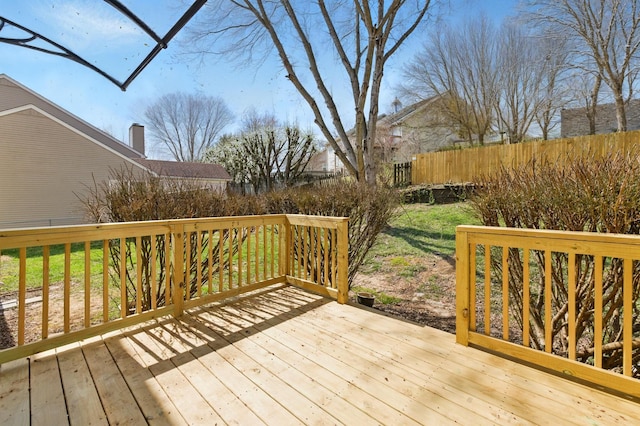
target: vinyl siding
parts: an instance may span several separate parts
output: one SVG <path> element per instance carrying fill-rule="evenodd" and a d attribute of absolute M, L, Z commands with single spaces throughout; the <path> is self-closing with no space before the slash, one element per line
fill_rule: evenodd
<path fill-rule="evenodd" d="M 5 111 L 27 105 L 33 105 L 62 121 L 77 129 L 89 137 L 94 139 L 129 158 L 141 158 L 142 155 L 128 146 L 113 138 L 70 113 L 14 82 L 9 78 L 0 74 L 0 111 Z"/>
<path fill-rule="evenodd" d="M 110 168 L 118 168 L 131 162 L 87 138 L 67 128 L 61 124 L 34 109 L 29 109 L 0 117 L 0 228 L 58 225 L 83 222 L 82 204 L 76 195 L 86 194 L 88 185 L 108 179 Z"/>

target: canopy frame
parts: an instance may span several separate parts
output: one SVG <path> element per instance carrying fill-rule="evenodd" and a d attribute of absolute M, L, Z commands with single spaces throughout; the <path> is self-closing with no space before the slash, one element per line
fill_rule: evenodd
<path fill-rule="evenodd" d="M 147 55 L 124 81 L 119 80 L 99 67 L 95 65 L 66 47 L 31 29 L 4 17 L 0 15 L 0 42 L 30 49 L 43 53 L 62 57 L 84 66 L 101 75 L 124 91 L 134 80 L 153 60 L 162 50 L 167 48 L 169 43 L 175 36 L 193 17 L 204 5 L 208 0 L 196 0 L 162 38 L 152 30 L 149 25 L 131 11 L 118 0 L 103 0 L 132 22 L 154 40 L 156 44 Z M 2 37 L 2 31 L 12 27 L 25 33 L 25 37 Z"/>

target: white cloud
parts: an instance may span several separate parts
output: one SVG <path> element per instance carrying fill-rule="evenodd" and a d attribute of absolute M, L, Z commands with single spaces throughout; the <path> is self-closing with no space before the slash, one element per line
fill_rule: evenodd
<path fill-rule="evenodd" d="M 42 22 L 50 22 L 54 33 L 50 38 L 74 50 L 91 47 L 92 50 L 100 50 L 103 46 L 113 48 L 114 45 L 124 46 L 136 42 L 140 42 L 143 33 L 137 26 L 106 3 L 93 1 L 90 2 L 79 0 L 60 2 L 51 2 L 45 5 L 40 9 L 41 15 L 46 16 Z"/>

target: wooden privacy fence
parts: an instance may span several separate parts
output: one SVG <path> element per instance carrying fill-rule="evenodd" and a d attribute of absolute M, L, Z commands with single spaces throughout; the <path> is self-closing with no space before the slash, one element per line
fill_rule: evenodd
<path fill-rule="evenodd" d="M 495 145 L 448 151 L 418 154 L 412 164 L 411 180 L 414 185 L 421 184 L 429 184 L 462 183 L 473 182 L 478 176 L 492 173 L 498 171 L 502 167 L 516 167 L 526 164 L 534 158 L 555 161 L 564 161 L 568 156 L 585 155 L 591 155 L 598 159 L 608 152 L 628 152 L 637 148 L 640 144 L 640 131 L 586 136 L 546 141 L 539 141 L 505 145 Z"/>
<path fill-rule="evenodd" d="M 0 231 L 0 288 L 5 300 L 0 307 L 0 364 L 18 358 L 168 314 L 180 316 L 183 310 L 280 283 L 289 283 L 335 298 L 342 304 L 348 299 L 348 219 L 294 215 L 270 215 L 122 223 Z M 13 302 L 7 303 L 7 288 L 15 288 Z"/>
<path fill-rule="evenodd" d="M 640 301 L 640 237 L 636 236 L 472 226 L 459 226 L 456 233 L 457 287 L 456 336 L 458 343 L 476 346 L 517 358 L 597 385 L 640 397 L 640 384 L 638 368 L 640 353 L 639 305 Z"/>

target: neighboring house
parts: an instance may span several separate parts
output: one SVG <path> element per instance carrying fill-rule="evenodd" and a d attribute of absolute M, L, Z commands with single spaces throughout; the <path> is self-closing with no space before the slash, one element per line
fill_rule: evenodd
<path fill-rule="evenodd" d="M 561 138 L 566 138 L 590 134 L 589 121 L 586 112 L 586 108 L 575 108 L 573 109 L 563 109 L 561 112 Z M 614 103 L 599 105 L 596 108 L 596 134 L 603 134 L 617 132 L 617 127 L 616 108 Z M 640 99 L 629 100 L 626 106 L 627 131 L 640 130 Z"/>
<path fill-rule="evenodd" d="M 326 143 L 324 148 L 315 153 L 311 158 L 305 169 L 306 172 L 312 175 L 327 175 L 339 173 L 343 173 L 345 168 L 341 160 L 337 156 L 334 149 L 330 144 Z"/>
<path fill-rule="evenodd" d="M 378 117 L 376 142 L 374 146 L 375 154 L 378 160 L 384 162 L 409 162 L 416 153 L 437 151 L 443 148 L 452 146 L 462 141 L 441 112 L 443 107 L 439 103 L 441 97 L 437 96 L 403 107 L 398 99 L 393 102 L 392 107 L 394 112 L 390 114 L 384 114 Z M 331 147 L 327 146 L 325 150 L 321 151 L 315 155 L 307 170 L 311 172 L 331 172 L 343 170 L 343 166 Z M 351 138 L 356 135 L 353 129 L 346 133 Z"/>
<path fill-rule="evenodd" d="M 78 196 L 86 193 L 87 187 L 109 179 L 111 170 L 123 167 L 158 173 L 158 163 L 162 164 L 167 173 L 179 178 L 192 177 L 205 179 L 218 189 L 231 178 L 216 165 L 203 169 L 198 169 L 189 163 L 175 163 L 169 166 L 144 158 L 144 127 L 134 124 L 129 131 L 133 147 L 128 146 L 63 109 L 5 75 L 0 74 L 0 229 L 9 228 L 77 224 L 84 222 L 84 212 Z"/>
<path fill-rule="evenodd" d="M 415 154 L 420 153 L 437 151 L 443 148 L 450 147 L 461 141 L 453 127 L 443 115 L 440 95 L 420 101 L 403 108 L 398 98 L 392 104 L 394 112 L 379 118 L 377 128 L 377 141 L 374 147 L 380 160 L 386 162 L 409 162 Z"/>

